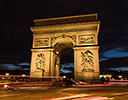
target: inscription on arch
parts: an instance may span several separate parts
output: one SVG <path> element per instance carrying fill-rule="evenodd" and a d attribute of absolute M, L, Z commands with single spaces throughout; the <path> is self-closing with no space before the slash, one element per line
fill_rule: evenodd
<path fill-rule="evenodd" d="M 45 38 L 35 38 L 35 44 L 34 42 L 35 46 L 48 46 L 49 44 L 49 38 L 47 37 Z"/>

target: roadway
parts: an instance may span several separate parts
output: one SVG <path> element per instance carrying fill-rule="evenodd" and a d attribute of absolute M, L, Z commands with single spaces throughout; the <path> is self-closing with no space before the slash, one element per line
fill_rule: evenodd
<path fill-rule="evenodd" d="M 86 98 L 92 98 L 105 97 L 110 99 L 108 100 L 128 100 L 128 85 L 121 86 L 120 85 L 116 86 L 112 86 L 98 87 L 77 87 L 63 88 L 50 86 L 46 86 L 30 87 L 19 87 L 19 89 L 15 91 L 7 91 L 0 94 L 0 100 L 51 100 L 47 98 L 59 98 L 57 99 L 64 97 L 62 98 L 66 98 L 66 100 L 71 100 L 76 99 L 74 100 L 79 100 L 80 98 L 80 95 L 82 95 L 81 98 L 85 98 L 84 99 L 84 100 L 88 100 L 90 99 L 85 99 Z M 107 100 L 109 99 L 105 99 L 103 100 Z M 94 98 L 93 100 L 95 100 Z M 96 100 L 98 100 L 97 98 Z"/>

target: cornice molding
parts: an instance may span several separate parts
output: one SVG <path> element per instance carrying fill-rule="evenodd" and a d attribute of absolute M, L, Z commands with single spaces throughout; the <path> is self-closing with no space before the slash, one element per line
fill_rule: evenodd
<path fill-rule="evenodd" d="M 99 27 L 100 21 L 97 21 L 93 22 L 88 22 L 84 23 L 66 24 L 58 25 L 44 26 L 46 27 L 42 26 L 34 27 L 30 27 L 31 31 L 35 34 L 43 34 L 48 33 L 46 34 L 53 33 L 58 33 L 71 32 L 84 31 L 97 30 Z"/>
<path fill-rule="evenodd" d="M 88 14 L 84 15 L 80 15 L 74 16 L 58 17 L 54 18 L 40 19 L 34 20 L 34 26 L 42 26 L 55 25 L 66 24 L 75 23 L 90 22 L 98 20 L 97 19 L 97 14 Z"/>

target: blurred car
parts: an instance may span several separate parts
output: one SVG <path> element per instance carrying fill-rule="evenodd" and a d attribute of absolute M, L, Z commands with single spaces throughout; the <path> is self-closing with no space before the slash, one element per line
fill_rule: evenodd
<path fill-rule="evenodd" d="M 81 80 L 79 82 L 80 85 L 84 85 L 88 84 L 88 82 Z"/>
<path fill-rule="evenodd" d="M 61 83 L 62 87 L 66 87 L 78 85 L 80 83 L 75 82 L 71 80 L 65 80 L 61 81 Z"/>
<path fill-rule="evenodd" d="M 55 86 L 68 87 L 77 85 L 80 84 L 71 80 L 58 80 L 60 81 L 56 81 L 52 84 Z"/>
<path fill-rule="evenodd" d="M 3 82 L 1 83 L 0 84 L 0 91 L 5 91 L 14 90 L 12 91 L 17 90 L 17 89 L 18 88 L 9 83 Z"/>
<path fill-rule="evenodd" d="M 4 88 L 4 90 L 16 90 L 16 87 L 7 85 L 5 83 Z"/>

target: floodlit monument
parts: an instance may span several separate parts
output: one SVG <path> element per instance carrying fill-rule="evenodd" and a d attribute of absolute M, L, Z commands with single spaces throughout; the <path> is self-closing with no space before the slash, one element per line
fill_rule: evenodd
<path fill-rule="evenodd" d="M 99 51 L 98 40 L 98 35 L 100 23 L 100 21 L 97 21 L 97 14 L 89 14 L 85 15 L 71 16 L 65 17 L 61 17 L 44 19 L 40 19 L 34 20 L 34 27 L 30 28 L 33 33 L 33 48 L 30 50 L 32 51 L 31 64 L 30 75 L 33 76 L 59 76 L 60 74 L 60 59 L 62 51 L 67 48 L 73 48 L 74 52 L 74 79 L 77 80 L 95 80 L 99 79 L 99 56 L 98 49 Z"/>

